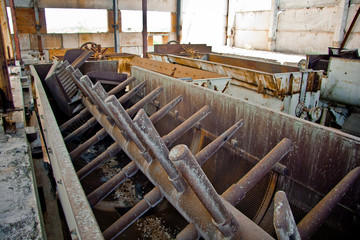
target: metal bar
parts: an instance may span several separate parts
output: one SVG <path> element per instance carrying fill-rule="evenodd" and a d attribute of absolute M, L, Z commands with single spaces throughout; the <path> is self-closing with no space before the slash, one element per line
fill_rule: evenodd
<path fill-rule="evenodd" d="M 126 213 L 114 223 L 107 229 L 105 230 L 104 235 L 104 239 L 110 239 L 114 238 L 123 231 L 130 225 L 135 221 L 148 210 L 156 205 L 150 206 L 146 208 L 142 206 L 146 204 L 146 198 L 152 198 L 149 196 L 150 192 L 146 195 L 145 195 L 143 200 L 142 200 L 130 210 Z M 196 159 L 200 165 L 212 156 L 215 152 L 210 152 L 210 148 L 212 151 L 216 151 L 229 140 L 234 133 L 242 126 L 242 120 L 234 125 L 225 132 L 220 136 L 213 141 L 206 147 L 203 149 L 207 149 L 205 151 L 201 151 L 196 154 Z M 151 192 L 156 191 L 156 193 L 151 194 L 156 195 L 159 197 L 153 201 L 158 203 L 162 200 L 162 195 L 158 187 L 155 187 Z M 196 236 L 196 238 L 181 238 L 184 239 L 197 239 L 198 235 L 196 230 L 193 224 L 189 224 L 190 228 L 194 228 L 195 232 L 192 232 L 193 236 Z M 177 97 L 179 98 L 172 100 L 174 101 L 181 97 L 182 100 L 182 96 Z M 134 215 L 133 212 L 139 213 Z M 155 114 L 150 117 L 151 119 Z M 206 152 L 208 154 L 203 154 Z"/>
<path fill-rule="evenodd" d="M 114 31 L 114 42 L 115 52 L 118 53 L 119 53 L 119 33 L 118 16 L 118 11 L 119 13 L 118 6 L 118 0 L 113 0 L 113 13 L 114 17 L 113 21 L 114 21 L 113 25 Z"/>
<path fill-rule="evenodd" d="M 176 98 L 163 107 L 163 108 L 152 115 L 150 117 L 152 123 L 155 124 L 157 122 L 164 116 L 172 109 L 177 105 L 183 100 L 183 96 L 181 95 Z"/>
<path fill-rule="evenodd" d="M 121 151 L 121 147 L 116 143 L 113 143 L 111 146 L 106 149 L 103 153 L 98 156 L 93 160 L 78 171 L 77 170 L 77 174 L 80 180 L 81 180 L 93 171 L 99 166 L 109 159 L 111 157 L 116 155 Z"/>
<path fill-rule="evenodd" d="M 309 239 L 314 232 L 320 227 L 325 220 L 328 215 L 333 211 L 337 203 L 343 198 L 345 194 L 353 184 L 357 180 L 360 175 L 360 167 L 357 167 L 351 171 L 331 190 L 312 210 L 302 219 L 298 225 L 298 229 L 301 237 L 301 239 Z"/>
<path fill-rule="evenodd" d="M 210 107 L 207 105 L 205 106 L 199 110 L 184 122 L 177 127 L 170 133 L 163 137 L 163 139 L 164 143 L 168 146 L 172 144 L 175 141 L 185 132 L 191 129 L 196 123 L 200 121 L 208 115 L 211 111 Z"/>
<path fill-rule="evenodd" d="M 341 50 L 343 49 L 347 41 L 349 36 L 350 36 L 350 32 L 351 33 L 354 26 L 360 13 L 360 7 L 359 7 L 355 15 L 347 32 L 346 33 L 345 37 L 344 38 L 344 39 L 341 44 L 340 49 Z"/>
<path fill-rule="evenodd" d="M 198 153 L 196 154 L 196 158 L 199 164 L 201 165 L 213 155 L 228 139 L 232 137 L 235 132 L 243 126 L 244 122 L 243 120 L 240 120 L 230 128 L 218 137 Z"/>
<path fill-rule="evenodd" d="M 76 159 L 78 157 L 85 151 L 91 147 L 91 146 L 105 138 L 108 135 L 106 131 L 102 129 L 103 130 L 98 131 L 95 135 L 82 144 L 80 145 L 70 153 L 70 156 L 72 160 Z"/>
<path fill-rule="evenodd" d="M 181 174 L 186 180 L 189 185 L 209 212 L 213 218 L 216 225 L 222 233 L 226 238 L 235 239 L 239 238 L 238 234 L 239 224 L 235 220 L 234 216 L 228 211 L 219 195 L 211 183 L 195 158 L 190 151 L 187 146 L 182 144 L 183 145 L 178 145 L 171 150 L 169 154 L 169 157 Z"/>
<path fill-rule="evenodd" d="M 114 143 L 103 153 L 97 157 L 77 172 L 79 179 L 82 179 L 103 163 L 109 158 L 119 153 L 121 150 L 117 143 Z M 154 124 L 167 114 L 173 108 L 182 101 L 182 96 L 179 96 L 166 105 L 158 111 L 152 115 L 150 117 L 151 122 Z"/>
<path fill-rule="evenodd" d="M 89 139 L 84 143 L 79 146 L 70 153 L 70 155 L 73 160 L 78 157 L 85 151 L 93 145 L 95 144 L 106 137 L 108 135 L 106 131 L 104 129 L 100 129 L 95 135 Z M 145 81 L 140 84 L 127 93 L 122 97 L 118 99 L 120 103 L 124 103 L 126 101 L 134 95 L 139 91 L 145 87 L 146 83 Z"/>
<path fill-rule="evenodd" d="M 146 58 L 147 56 L 147 34 L 148 36 L 147 29 L 147 0 L 142 0 L 142 10 L 143 28 L 142 34 L 143 40 L 143 58 Z"/>
<path fill-rule="evenodd" d="M 67 129 L 73 125 L 74 123 L 78 121 L 82 118 L 87 116 L 88 114 L 89 116 L 89 112 L 86 108 L 82 110 L 79 113 L 73 117 L 66 122 L 64 123 L 60 126 L 60 130 L 62 133 Z"/>
<path fill-rule="evenodd" d="M 285 138 L 279 143 L 257 164 L 243 177 L 236 183 L 226 190 L 222 195 L 230 204 L 234 206 L 242 200 L 245 196 L 248 191 L 253 187 L 270 171 L 272 167 L 284 157 L 292 148 L 292 140 Z"/>
<path fill-rule="evenodd" d="M 18 33 L 16 18 L 15 9 L 14 0 L 9 0 L 9 4 L 11 11 L 13 25 L 14 37 L 15 46 L 16 54 L 17 55 L 16 58 L 17 60 L 21 60 L 21 56 L 20 43 Z"/>
<path fill-rule="evenodd" d="M 114 95 L 121 91 L 121 90 L 125 89 L 125 87 L 135 81 L 137 79 L 133 76 L 132 76 L 128 78 L 121 83 L 117 86 L 112 89 L 108 92 L 108 95 Z"/>
<path fill-rule="evenodd" d="M 89 113 L 88 109 L 85 108 L 78 114 L 60 126 L 61 133 L 62 132 L 63 132 L 72 125 L 73 125 L 73 123 L 88 115 Z M 109 91 L 108 95 L 113 95 L 124 89 L 125 87 L 135 80 L 136 80 L 135 77 L 130 77 L 116 87 Z M 80 71 L 77 69 L 73 74 L 75 76 L 77 71 Z M 126 95 L 125 93 L 124 97 Z"/>
<path fill-rule="evenodd" d="M 299 232 L 297 228 L 296 223 L 294 218 L 287 198 L 285 192 L 281 191 L 279 191 L 275 194 L 274 203 L 274 217 L 273 221 L 274 227 L 276 231 L 277 237 L 280 240 L 287 240 L 291 239 L 296 240 L 301 240 Z"/>
<path fill-rule="evenodd" d="M 132 107 L 128 110 L 128 114 L 131 116 L 135 114 L 138 110 L 158 96 L 163 91 L 162 87 L 158 87 L 138 102 Z M 88 121 L 73 132 L 64 138 L 64 142 L 68 142 L 71 140 L 75 137 L 82 134 L 87 130 L 97 124 L 97 120 L 93 117 L 92 118 L 88 120 Z"/>
<path fill-rule="evenodd" d="M 151 208 L 157 205 L 163 198 L 162 194 L 161 193 L 158 188 L 153 188 L 149 193 L 145 195 L 143 199 L 127 212 L 121 217 L 121 221 L 117 221 L 114 223 L 103 232 L 103 235 L 105 239 L 112 239 L 116 237 L 117 236 L 135 221 Z"/>
<path fill-rule="evenodd" d="M 181 0 L 177 0 L 176 18 L 176 38 L 178 43 L 180 43 L 181 39 Z"/>
<path fill-rule="evenodd" d="M 159 86 L 139 101 L 129 110 L 128 114 L 130 117 L 134 115 L 140 109 L 146 104 L 150 102 L 156 98 L 159 95 L 163 92 L 163 88 L 160 86 Z"/>
<path fill-rule="evenodd" d="M 134 119 L 134 123 L 140 130 L 140 136 L 144 141 L 146 147 L 152 154 L 160 163 L 168 175 L 171 182 L 178 192 L 182 192 L 186 189 L 186 184 L 183 178 L 170 160 L 168 156 L 169 156 L 169 151 L 149 118 L 142 108 L 137 114 Z"/>
<path fill-rule="evenodd" d="M 89 202 L 91 202 L 91 206 L 94 206 L 103 199 L 114 190 L 115 186 L 116 187 L 124 181 L 124 174 L 120 171 L 117 175 L 109 180 L 101 186 L 92 192 L 90 196 L 88 194 Z M 144 157 L 150 163 L 152 160 L 150 156 L 149 157 L 143 142 L 137 137 L 137 136 L 132 125 L 132 120 L 124 118 L 126 114 L 122 114 L 122 116 L 117 115 L 118 121 L 122 122 L 117 124 L 121 130 L 129 134 L 141 153 Z M 209 112 L 209 106 L 203 108 L 196 113 L 191 117 L 193 125 L 199 121 L 199 118 L 203 118 L 208 114 L 203 112 Z M 174 136 L 180 137 L 181 135 L 185 133 L 184 128 L 176 128 L 168 134 Z M 114 100 L 114 95 L 106 100 L 108 103 L 110 102 L 117 105 L 116 108 L 121 111 L 122 106 L 118 102 Z M 134 163 L 133 162 L 128 164 L 125 168 L 134 168 L 129 165 Z M 193 126 L 187 123 L 186 124 L 188 130 Z M 165 143 L 167 147 L 174 141 L 169 141 L 171 142 Z M 164 142 L 165 137 L 161 138 Z M 113 112 L 115 109 L 111 109 Z"/>
<path fill-rule="evenodd" d="M 97 125 L 97 120 L 94 118 L 92 118 L 87 121 L 87 122 L 71 133 L 64 138 L 64 140 L 66 143 L 70 141 L 77 136 L 78 136 L 84 133 L 85 131 L 94 126 Z"/>
<path fill-rule="evenodd" d="M 129 178 L 136 174 L 138 170 L 138 168 L 135 162 L 130 162 L 132 163 L 127 164 L 122 170 L 109 180 L 88 195 L 87 196 L 90 206 L 93 207 L 102 200 L 124 181 L 128 178 Z"/>
<path fill-rule="evenodd" d="M 133 88 L 128 92 L 118 99 L 120 103 L 124 103 L 134 96 L 137 93 L 144 88 L 147 84 L 147 82 L 145 81 L 141 83 L 140 84 Z"/>

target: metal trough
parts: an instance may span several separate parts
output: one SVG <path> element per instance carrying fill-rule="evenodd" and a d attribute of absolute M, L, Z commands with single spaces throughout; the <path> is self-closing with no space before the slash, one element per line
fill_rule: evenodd
<path fill-rule="evenodd" d="M 293 115 L 300 116 L 303 112 L 303 106 L 310 110 L 318 106 L 322 76 L 322 71 L 306 70 L 302 71 L 297 67 L 284 65 L 275 63 L 238 57 L 233 57 L 211 53 L 203 54 L 201 59 L 197 59 L 171 54 L 166 54 L 148 53 L 149 58 L 154 60 L 179 64 L 220 74 L 231 77 L 231 83 L 224 93 L 243 100 L 247 100 L 251 102 Z M 297 107 L 301 107 L 300 111 Z"/>
<path fill-rule="evenodd" d="M 34 66 L 32 70 L 36 86 L 41 122 L 52 163 L 62 206 L 73 238 L 84 239 L 120 239 L 156 237 L 155 229 L 161 229 L 150 224 L 148 218 L 161 216 L 169 232 L 160 234 L 164 238 L 195 239 L 201 237 L 208 239 L 268 239 L 297 236 L 292 230 L 295 224 L 277 213 L 279 202 L 286 198 L 292 210 L 286 209 L 296 220 L 298 232 L 302 238 L 314 237 L 324 239 L 340 237 L 349 239 L 356 234 L 360 189 L 358 177 L 360 161 L 360 139 L 271 110 L 259 107 L 199 86 L 190 85 L 174 78 L 137 67 L 132 67 L 132 76 L 108 92 L 98 82 L 94 85 L 86 75 L 70 66 L 66 68 L 82 95 L 83 110 L 72 118 L 62 122 L 58 126 L 46 97 L 39 75 L 36 68 L 40 71 L 41 67 Z M 124 199 L 113 196 L 126 191 L 122 187 L 128 180 L 133 182 L 131 189 L 141 196 L 125 207 L 119 203 Z M 106 177 L 106 172 L 98 170 L 114 158 L 117 165 L 111 165 L 112 176 Z M 84 158 L 94 146 L 101 146 L 105 146 L 86 162 Z M 280 189 L 287 195 L 279 199 L 272 196 Z M 121 92 L 128 84 L 130 89 L 119 97 L 113 95 Z M 273 224 L 274 215 L 276 220 L 283 220 L 282 224 Z M 335 186 L 342 193 L 330 191 Z M 146 231 L 140 232 L 144 227 L 149 226 Z M 321 213 L 321 220 L 316 217 Z M 290 224 L 292 228 L 285 227 Z"/>

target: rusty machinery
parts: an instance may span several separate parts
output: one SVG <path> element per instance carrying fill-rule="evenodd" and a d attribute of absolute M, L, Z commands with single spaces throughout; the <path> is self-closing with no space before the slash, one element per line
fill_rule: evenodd
<path fill-rule="evenodd" d="M 202 127 L 200 121 L 212 112 L 210 106 L 199 106 L 197 111 L 184 119 L 176 108 L 183 100 L 184 96 L 178 95 L 161 106 L 155 99 L 169 89 L 158 86 L 145 94 L 145 87 L 152 83 L 147 80 L 136 84 L 134 75 L 107 92 L 100 82 L 94 83 L 78 69 L 64 62 L 57 69 L 60 84 L 68 84 L 66 80 L 72 80 L 71 89 L 75 87 L 81 97 L 81 103 L 85 108 L 63 124 L 58 128 L 64 136 L 63 140 L 69 147 L 74 139 L 86 134 L 89 129 L 97 132 L 69 151 L 69 157 L 76 166 L 80 156 L 95 144 L 107 138 L 113 139 L 108 147 L 88 163 L 76 169 L 76 175 L 86 189 L 88 204 L 94 209 L 117 188 L 128 179 L 133 177 L 141 172 L 152 187 L 145 193 L 140 201 L 123 213 L 110 224 L 102 225 L 104 215 L 96 217 L 105 240 L 120 237 L 134 222 L 162 202 L 167 201 L 188 224 L 183 225 L 176 233 L 176 239 L 197 239 L 201 236 L 206 239 L 272 239 L 276 237 L 280 239 L 307 239 L 319 228 L 360 174 L 360 168 L 355 168 L 342 179 L 300 222 L 296 224 L 285 193 L 280 191 L 273 198 L 278 172 L 286 173 L 286 167 L 278 163 L 298 144 L 285 137 L 260 159 L 252 158 L 252 164 L 242 165 L 241 161 L 235 161 L 233 167 L 225 167 L 233 173 L 222 172 L 221 176 L 214 176 L 223 180 L 219 183 L 213 184 L 214 174 L 208 171 L 209 166 L 205 168 L 211 176 L 207 175 L 201 166 L 207 164 L 220 169 L 221 164 L 207 163 L 214 156 L 230 157 L 222 152 L 229 148 L 233 159 L 237 159 L 236 140 L 231 138 L 237 131 L 241 131 L 245 120 L 235 119 L 232 126 L 216 137 Z M 86 179 L 97 177 L 90 174 L 112 157 L 121 154 L 128 158 L 116 174 L 105 182 L 89 189 Z M 258 224 L 273 203 L 274 227 L 276 235 L 266 232 Z M 248 218 L 238 207 L 245 200 L 253 203 L 255 214 Z M 99 238 L 96 234 L 85 235 L 84 231 L 90 231 L 84 227 L 75 236 L 79 238 Z M 118 98 L 113 96 L 132 84 L 133 87 Z M 170 131 L 165 132 L 157 123 L 166 124 Z M 204 136 L 210 139 L 205 147 Z M 192 143 L 188 145 L 181 144 L 180 140 Z M 67 76 L 65 81 L 60 78 Z M 246 155 L 243 150 L 240 155 Z M 127 106 L 128 101 L 133 103 Z"/>

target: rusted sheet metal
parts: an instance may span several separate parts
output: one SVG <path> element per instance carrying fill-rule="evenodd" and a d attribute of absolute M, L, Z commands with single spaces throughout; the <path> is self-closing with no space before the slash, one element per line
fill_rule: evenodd
<path fill-rule="evenodd" d="M 201 53 L 210 53 L 212 49 L 212 47 L 210 46 L 206 46 L 206 44 L 160 44 L 158 45 L 154 45 L 154 53 L 163 54 L 178 54 L 185 53 L 185 51 L 184 47 L 187 48 L 193 49 Z"/>
<path fill-rule="evenodd" d="M 37 100 L 37 106 L 48 152 L 53 172 L 57 185 L 57 189 L 62 207 L 63 207 L 67 223 L 73 239 L 103 239 L 102 233 L 98 225 L 75 171 L 71 160 L 61 135 L 60 131 L 44 90 L 41 81 L 36 72 L 34 66 L 30 66 L 32 74 L 34 78 L 34 83 Z"/>
<path fill-rule="evenodd" d="M 227 88 L 230 82 L 230 78 L 226 76 L 219 74 L 207 71 L 205 71 L 175 64 L 165 63 L 167 62 L 161 62 L 144 58 L 135 57 L 131 63 L 131 65 L 141 67 L 147 69 L 173 77 L 178 78 L 183 78 L 196 85 L 202 86 L 217 91 L 224 92 Z"/>
<path fill-rule="evenodd" d="M 292 95 L 300 92 L 301 81 L 304 76 L 297 68 L 289 66 L 259 61 L 225 57 L 220 60 L 218 56 L 215 60 L 220 62 L 215 62 L 199 59 L 195 59 L 179 56 L 169 54 L 165 56 L 157 55 L 154 54 L 150 57 L 157 60 L 167 61 L 208 71 L 217 73 L 231 77 L 234 80 L 242 83 L 234 85 L 248 85 L 248 88 L 252 89 L 256 88 L 257 92 L 282 97 L 286 95 Z M 311 82 L 308 86 L 308 91 L 316 91 L 320 89 L 322 71 L 314 72 L 309 70 L 309 78 L 304 79 Z M 208 54 L 208 58 L 211 59 L 212 54 Z M 222 59 L 225 63 L 221 63 Z M 318 80 L 314 82 L 312 79 Z"/>
<path fill-rule="evenodd" d="M 198 79 L 219 78 L 226 77 L 226 76 L 219 74 L 211 72 L 195 69 L 189 67 L 178 65 L 161 62 L 156 61 L 144 58 L 136 57 L 132 60 L 131 65 L 136 66 L 167 75 L 167 76 L 171 76 L 175 78 L 187 78 Z"/>
<path fill-rule="evenodd" d="M 287 176 L 279 176 L 278 188 L 283 189 L 287 194 L 290 202 L 301 203 L 302 208 L 311 208 L 318 199 L 329 191 L 331 187 L 336 185 L 347 173 L 355 167 L 360 165 L 360 138 L 339 132 L 316 124 L 265 108 L 260 107 L 223 94 L 216 93 L 200 87 L 189 85 L 176 79 L 136 67 L 132 67 L 132 74 L 136 77 L 137 81 L 148 80 L 147 90 L 149 91 L 161 85 L 167 92 L 158 98 L 159 102 L 163 103 L 180 94 L 184 95 L 184 104 L 179 105 L 177 110 L 187 118 L 187 114 L 195 111 L 197 106 L 211 103 L 212 113 L 212 118 L 203 120 L 200 126 L 215 135 L 219 135 L 237 119 L 244 118 L 244 128 L 241 134 L 235 134 L 233 138 L 237 143 L 236 148 L 246 153 L 261 159 L 283 138 L 288 138 L 293 141 L 294 147 L 290 154 L 280 162 L 287 168 Z M 348 192 L 338 207 L 346 214 L 337 217 L 336 221 L 350 223 L 346 228 L 351 225 L 351 220 L 354 215 L 349 209 L 355 210 L 360 200 L 360 184 L 355 185 L 352 191 Z M 211 168 L 210 173 L 216 177 L 217 168 Z"/>
<path fill-rule="evenodd" d="M 286 65 L 273 63 L 265 61 L 257 60 L 252 60 L 247 58 L 237 57 L 232 57 L 218 54 L 210 53 L 211 54 L 207 54 L 207 60 L 213 62 L 235 66 L 258 71 L 270 73 L 277 73 L 294 72 L 298 72 L 300 68 L 291 66 Z"/>

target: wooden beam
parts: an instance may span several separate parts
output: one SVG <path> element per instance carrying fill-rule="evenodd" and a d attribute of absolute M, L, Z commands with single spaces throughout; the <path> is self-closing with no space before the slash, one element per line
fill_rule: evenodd
<path fill-rule="evenodd" d="M 0 6 L 0 20 L 2 33 L 4 42 L 3 42 L 6 54 L 6 57 L 8 60 L 13 59 L 14 55 L 11 37 L 10 31 L 8 18 L 7 11 L 5 3 L 5 1 L 1 1 Z"/>

